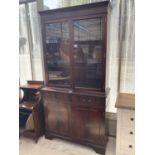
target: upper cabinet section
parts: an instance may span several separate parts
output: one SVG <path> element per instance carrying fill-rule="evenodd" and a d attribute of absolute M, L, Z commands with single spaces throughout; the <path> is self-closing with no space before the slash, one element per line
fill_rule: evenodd
<path fill-rule="evenodd" d="M 47 86 L 62 87 L 66 87 L 72 89 L 78 89 L 100 91 L 105 91 L 106 61 L 106 48 L 107 26 L 107 19 L 108 1 L 103 2 L 77 6 L 40 12 L 41 18 L 42 31 L 44 56 L 44 61 L 46 82 Z"/>

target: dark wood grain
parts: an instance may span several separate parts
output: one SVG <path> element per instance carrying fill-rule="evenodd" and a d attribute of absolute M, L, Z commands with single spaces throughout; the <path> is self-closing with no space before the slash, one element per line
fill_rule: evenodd
<path fill-rule="evenodd" d="M 59 133 L 63 135 L 68 135 L 69 133 L 69 115 L 68 111 L 69 99 L 69 95 L 63 93 L 59 93 L 53 92 L 55 93 L 49 92 L 45 92 L 43 93 L 44 105 L 45 114 L 46 130 L 48 131 L 52 131 L 56 133 Z"/>

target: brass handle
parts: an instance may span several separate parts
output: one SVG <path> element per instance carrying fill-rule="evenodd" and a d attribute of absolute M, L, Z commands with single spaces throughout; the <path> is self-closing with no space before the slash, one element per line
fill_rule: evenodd
<path fill-rule="evenodd" d="M 131 130 L 130 132 L 131 136 L 133 133 Z"/>
<path fill-rule="evenodd" d="M 132 148 L 132 145 L 129 145 L 129 148 Z"/>

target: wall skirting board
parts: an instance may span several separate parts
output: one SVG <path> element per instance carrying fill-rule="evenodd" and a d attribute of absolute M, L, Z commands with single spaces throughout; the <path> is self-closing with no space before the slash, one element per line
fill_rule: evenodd
<path fill-rule="evenodd" d="M 108 131 L 108 136 L 115 137 L 116 137 L 116 133 L 117 119 L 117 113 L 106 112 L 106 119 Z"/>

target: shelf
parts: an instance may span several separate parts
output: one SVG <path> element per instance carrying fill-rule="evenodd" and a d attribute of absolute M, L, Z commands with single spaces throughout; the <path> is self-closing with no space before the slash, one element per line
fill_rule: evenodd
<path fill-rule="evenodd" d="M 65 76 L 67 77 L 49 77 L 49 80 L 59 81 L 68 80 L 70 79 L 70 76 Z"/>

